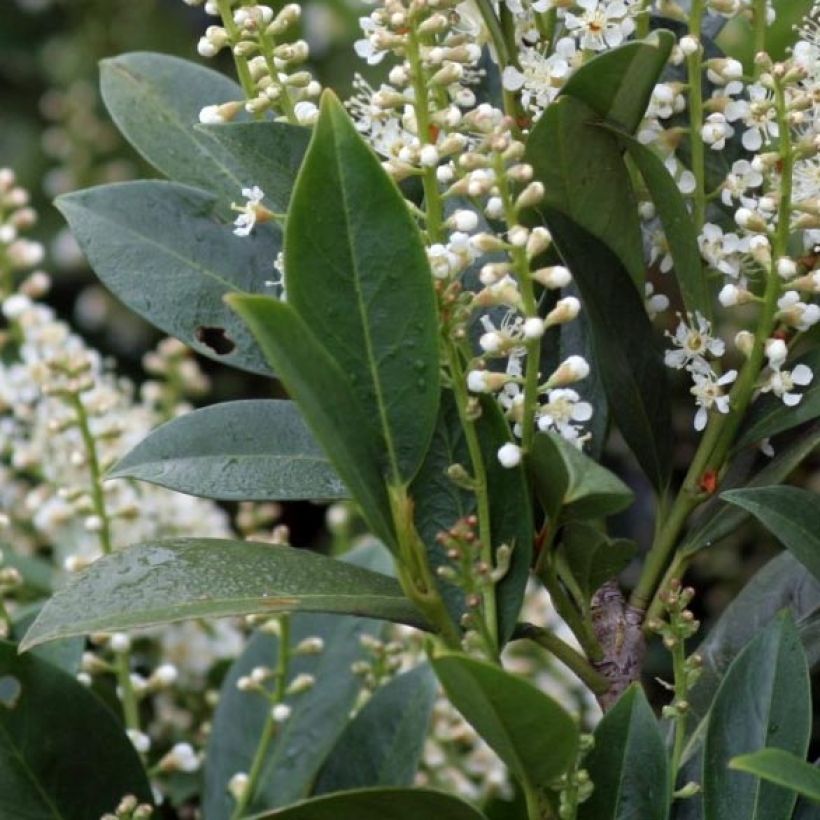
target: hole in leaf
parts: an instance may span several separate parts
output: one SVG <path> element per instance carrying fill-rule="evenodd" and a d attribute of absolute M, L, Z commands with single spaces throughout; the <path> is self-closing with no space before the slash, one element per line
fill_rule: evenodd
<path fill-rule="evenodd" d="M 22 691 L 22 687 L 19 681 L 14 677 L 7 675 L 0 678 L 0 705 L 4 706 L 12 710 L 16 706 Z"/>
<path fill-rule="evenodd" d="M 216 327 L 200 326 L 196 328 L 195 335 L 198 341 L 207 346 L 218 355 L 226 355 L 232 352 L 236 346 L 234 342 L 227 334 L 224 328 Z"/>

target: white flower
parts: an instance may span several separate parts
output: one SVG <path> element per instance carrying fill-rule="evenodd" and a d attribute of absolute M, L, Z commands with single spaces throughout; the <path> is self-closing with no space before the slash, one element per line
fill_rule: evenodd
<path fill-rule="evenodd" d="M 569 388 L 559 388 L 548 391 L 547 396 L 547 402 L 538 409 L 538 428 L 542 431 L 554 429 L 563 437 L 574 442 L 580 438 L 581 428 L 576 424 L 589 421 L 593 414 L 593 408 L 590 403 L 583 401 L 577 392 Z"/>
<path fill-rule="evenodd" d="M 513 443 L 509 442 L 499 447 L 497 454 L 498 459 L 502 466 L 506 468 L 514 468 L 520 464 L 522 457 L 522 452 L 520 447 Z"/>
<path fill-rule="evenodd" d="M 659 314 L 669 308 L 670 302 L 666 295 L 654 292 L 654 285 L 650 282 L 646 282 L 644 288 L 644 302 L 645 308 L 650 319 L 654 319 Z"/>
<path fill-rule="evenodd" d="M 708 411 L 713 408 L 719 412 L 725 414 L 729 412 L 729 396 L 724 393 L 722 388 L 736 380 L 737 370 L 731 370 L 719 378 L 712 372 L 692 372 L 694 384 L 689 390 L 695 398 L 698 409 L 694 421 L 694 427 L 698 432 L 705 428 L 708 418 Z"/>
<path fill-rule="evenodd" d="M 244 237 L 250 235 L 260 216 L 261 207 L 261 202 L 264 197 L 263 191 L 257 186 L 242 189 L 242 195 L 246 200 L 246 204 L 241 207 L 232 202 L 232 209 L 238 211 L 239 213 L 234 222 L 235 227 L 233 232 L 235 235 Z"/>
<path fill-rule="evenodd" d="M 589 375 L 590 367 L 586 359 L 578 355 L 571 355 L 557 368 L 547 381 L 547 385 L 551 388 L 558 388 L 583 380 Z"/>
<path fill-rule="evenodd" d="M 792 392 L 795 386 L 806 386 L 813 381 L 813 373 L 809 367 L 804 364 L 798 364 L 792 371 L 773 369 L 766 381 L 761 387 L 761 392 L 771 392 L 778 397 L 788 406 L 796 406 L 802 399 L 802 394 Z"/>
<path fill-rule="evenodd" d="M 160 769 L 164 771 L 179 771 L 191 773 L 197 771 L 200 766 L 200 759 L 191 745 L 185 741 L 174 745 L 170 751 L 160 760 L 159 765 Z"/>
<path fill-rule="evenodd" d="M 582 49 L 596 51 L 600 51 L 620 45 L 626 37 L 634 31 L 634 21 L 630 18 L 627 4 L 621 0 L 576 0 L 576 4 L 582 14 L 577 15 L 569 11 L 565 12 L 564 22 L 567 30 L 579 37 L 579 44 Z"/>
<path fill-rule="evenodd" d="M 701 129 L 701 136 L 705 144 L 709 145 L 712 150 L 722 150 L 725 146 L 726 140 L 734 134 L 734 130 L 727 121 L 725 116 L 721 112 L 716 112 L 709 115 Z"/>
<path fill-rule="evenodd" d="M 271 710 L 271 716 L 276 723 L 284 723 L 290 716 L 292 711 L 289 705 L 282 703 L 278 703 L 273 706 Z"/>
<path fill-rule="evenodd" d="M 502 74 L 502 84 L 505 90 L 519 93 L 523 107 L 537 116 L 553 101 L 570 75 L 579 57 L 574 38 L 565 37 L 558 40 L 553 53 L 546 57 L 536 48 L 522 46 L 518 53 L 519 68 L 508 64 Z"/>
<path fill-rule="evenodd" d="M 707 263 L 721 273 L 734 278 L 738 277 L 740 272 L 742 255 L 749 251 L 749 239 L 740 239 L 736 233 L 730 233 L 724 234 L 722 229 L 717 225 L 706 222 L 698 239 L 698 243 L 701 255 Z"/>
<path fill-rule="evenodd" d="M 134 747 L 140 754 L 145 754 L 150 750 L 151 744 L 150 738 L 144 733 L 135 729 L 127 729 L 126 734 Z"/>
<path fill-rule="evenodd" d="M 738 160 L 733 163 L 731 171 L 727 176 L 722 185 L 721 198 L 726 207 L 732 207 L 734 200 L 739 200 L 745 207 L 751 207 L 754 201 L 744 195 L 748 190 L 759 187 L 763 182 L 763 175 L 752 167 L 751 163 L 746 160 Z"/>
<path fill-rule="evenodd" d="M 756 152 L 772 138 L 776 139 L 779 135 L 776 106 L 767 89 L 757 83 L 748 87 L 749 100 L 734 100 L 727 104 L 726 111 L 726 119 L 731 122 L 742 121 L 747 127 L 742 136 L 742 144 L 749 152 Z"/>
<path fill-rule="evenodd" d="M 783 339 L 772 338 L 765 341 L 765 354 L 769 362 L 769 366 L 776 371 L 784 364 L 788 354 L 788 347 Z"/>
<path fill-rule="evenodd" d="M 783 294 L 777 302 L 778 308 L 777 318 L 800 331 L 806 331 L 820 320 L 820 306 L 812 303 L 803 303 L 797 291 L 791 290 Z"/>
<path fill-rule="evenodd" d="M 666 352 L 664 359 L 667 366 L 676 369 L 688 368 L 700 372 L 711 372 L 706 360 L 707 355 L 719 357 L 725 353 L 725 345 L 723 341 L 712 336 L 710 322 L 701 314 L 697 311 L 693 317 L 689 315 L 689 325 L 681 319 L 674 335 L 667 334 L 677 348 Z"/>

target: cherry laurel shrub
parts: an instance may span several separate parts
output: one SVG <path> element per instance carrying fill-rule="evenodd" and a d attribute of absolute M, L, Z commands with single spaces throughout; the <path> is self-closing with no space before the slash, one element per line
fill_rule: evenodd
<path fill-rule="evenodd" d="M 817 325 L 820 319 L 820 10 L 801 0 L 505 0 L 384 0 L 363 17 L 355 52 L 371 67 L 345 102 L 311 76 L 298 6 L 207 0 L 203 10 L 214 18 L 197 46 L 203 58 L 230 50 L 239 82 L 190 62 L 144 52 L 103 61 L 101 90 L 111 118 L 139 153 L 167 178 L 107 185 L 61 196 L 56 202 L 100 279 L 127 305 L 188 347 L 221 363 L 279 380 L 291 399 L 223 403 L 172 418 L 129 447 L 108 471 L 129 502 L 111 510 L 98 451 L 106 372 L 66 331 L 35 332 L 49 318 L 31 304 L 32 278 L 16 284 L 15 270 L 38 264 L 17 233 L 29 219 L 11 176 L 3 176 L 4 303 L 10 361 L 46 344 L 62 351 L 37 368 L 43 392 L 65 409 L 52 426 L 87 446 L 74 465 L 91 471 L 86 527 L 100 553 L 74 559 L 86 568 L 52 595 L 10 545 L 0 584 L 8 642 L 0 643 L 0 801 L 4 816 L 148 818 L 158 802 L 195 802 L 207 820 L 274 816 L 283 820 L 452 818 L 784 820 L 819 816 L 820 774 L 806 761 L 811 729 L 810 662 L 818 657 L 815 611 L 820 603 L 820 505 L 815 494 L 783 483 L 820 442 Z M 208 732 L 201 780 L 198 754 L 186 741 L 156 760 L 140 712 L 141 699 L 178 674 L 160 666 L 148 680 L 131 669 L 130 645 L 147 627 L 244 615 L 259 629 L 227 675 Z M 371 537 L 368 545 L 334 557 L 233 536 L 215 505 L 183 506 L 191 523 L 137 535 L 129 546 L 118 522 L 152 515 L 139 481 L 207 499 L 249 502 L 350 499 Z M 681 583 L 692 558 L 736 530 L 751 515 L 788 548 L 753 578 L 694 652 L 693 589 Z M 451 709 L 453 736 L 478 738 L 503 766 L 493 798 L 420 768 L 431 711 Z M 633 491 L 599 461 L 615 428 L 645 477 L 637 503 L 654 514 L 654 536 L 647 551 L 613 533 L 609 520 L 637 504 Z M 567 707 L 543 676 L 522 674 L 507 644 L 537 644 L 572 673 L 604 712 Z M 66 648 L 83 646 L 83 635 L 105 652 L 84 654 L 82 675 L 113 671 L 126 728 L 66 670 Z M 657 717 L 641 687 L 647 643 L 656 638 L 671 655 L 670 700 Z M 677 418 L 685 414 L 695 442 L 682 479 L 673 471 Z M 541 609 L 522 616 L 528 582 L 545 589 L 564 631 Z M 8 613 L 40 598 L 24 625 Z"/>

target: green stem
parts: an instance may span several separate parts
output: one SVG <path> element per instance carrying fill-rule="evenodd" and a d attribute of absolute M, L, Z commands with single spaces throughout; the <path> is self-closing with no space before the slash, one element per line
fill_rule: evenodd
<path fill-rule="evenodd" d="M 446 341 L 447 362 L 452 376 L 452 387 L 471 462 L 479 525 L 479 538 L 481 546 L 481 560 L 489 566 L 494 566 L 487 472 L 474 421 L 468 413 L 469 398 L 466 388 L 466 378 L 461 363 L 459 352 L 451 341 Z M 494 585 L 486 585 L 482 595 L 486 625 L 493 644 L 493 650 L 498 651 L 498 620 L 496 594 Z"/>
<path fill-rule="evenodd" d="M 670 794 L 675 792 L 677 777 L 681 762 L 686 736 L 686 728 L 687 720 L 685 711 L 679 710 L 674 719 L 674 736 L 670 767 Z M 674 684 L 675 688 L 675 698 L 676 704 L 686 701 L 688 696 L 685 663 L 685 650 L 683 640 L 679 639 L 672 650 Z"/>
<path fill-rule="evenodd" d="M 637 23 L 636 24 L 636 38 L 640 39 L 644 38 L 649 34 L 650 14 L 650 8 L 652 0 L 641 0 L 639 10 L 636 14 Z"/>
<path fill-rule="evenodd" d="M 258 786 L 267 758 L 270 745 L 276 733 L 277 724 L 272 715 L 272 708 L 268 708 L 265 721 L 253 759 L 248 777 L 248 781 L 231 815 L 231 820 L 238 820 L 251 802 Z M 271 705 L 282 703 L 284 699 L 290 652 L 290 623 L 288 615 L 280 616 L 280 627 L 274 696 Z"/>
<path fill-rule="evenodd" d="M 767 0 L 754 0 L 753 13 L 754 41 L 754 55 L 766 51 L 767 19 Z M 753 71 L 755 81 L 759 78 L 764 67 L 758 64 L 755 59 Z"/>
<path fill-rule="evenodd" d="M 704 9 L 704 0 L 692 0 L 691 11 L 689 17 L 689 34 L 698 40 L 698 49 L 687 57 L 687 68 L 689 91 L 689 116 L 690 126 L 689 131 L 692 171 L 695 177 L 696 185 L 693 195 L 693 219 L 696 231 L 699 235 L 705 222 L 706 201 L 705 188 L 705 149 L 701 133 L 704 119 L 702 88 L 702 52 L 700 46 L 701 26 Z"/>
<path fill-rule="evenodd" d="M 517 625 L 515 637 L 529 639 L 543 647 L 566 666 L 596 694 L 605 694 L 612 684 L 592 666 L 584 656 L 548 629 L 525 623 Z"/>
<path fill-rule="evenodd" d="M 233 53 L 233 46 L 240 41 L 240 32 L 233 19 L 233 12 L 231 6 L 231 0 L 217 0 L 217 7 L 224 27 L 228 35 L 238 77 L 247 101 L 256 98 L 256 89 L 246 59 Z"/>
<path fill-rule="evenodd" d="M 72 393 L 69 400 L 74 411 L 76 421 L 84 445 L 90 476 L 90 488 L 93 511 L 100 521 L 100 528 L 97 534 L 101 550 L 105 554 L 110 554 L 113 549 L 111 530 L 111 523 L 102 486 L 103 477 L 95 440 L 90 428 L 88 413 L 79 394 Z M 132 684 L 130 673 L 130 652 L 121 652 L 116 655 L 115 669 L 126 728 L 140 731 L 138 700 Z"/>

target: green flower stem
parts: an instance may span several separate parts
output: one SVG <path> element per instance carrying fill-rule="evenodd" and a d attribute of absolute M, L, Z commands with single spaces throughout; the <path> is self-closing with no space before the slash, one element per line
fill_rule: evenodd
<path fill-rule="evenodd" d="M 527 623 L 519 623 L 516 628 L 514 638 L 526 638 L 538 644 L 544 648 L 568 668 L 596 694 L 605 694 L 610 688 L 611 682 L 598 672 L 583 655 L 548 629 Z"/>
<path fill-rule="evenodd" d="M 707 498 L 699 487 L 701 477 L 709 471 L 720 472 L 723 468 L 738 430 L 753 395 L 765 358 L 765 344 L 776 324 L 777 301 L 781 291 L 781 282 L 776 270 L 777 260 L 787 253 L 790 234 L 794 155 L 783 87 L 776 81 L 775 95 L 780 131 L 779 155 L 782 168 L 777 229 L 772 240 L 772 263 L 768 274 L 761 312 L 752 349 L 730 394 L 730 412 L 726 414 L 714 414 L 693 460 L 681 490 L 649 553 L 640 579 L 632 595 L 631 602 L 635 607 L 644 608 L 649 604 L 659 587 L 659 581 L 678 542 L 680 534 L 691 512 Z"/>
<path fill-rule="evenodd" d="M 536 24 L 543 46 L 545 56 L 549 56 L 554 52 L 557 20 L 557 7 L 552 7 L 548 11 L 536 14 Z"/>
<path fill-rule="evenodd" d="M 754 55 L 766 51 L 767 17 L 767 0 L 754 0 L 753 13 L 754 47 Z M 758 80 L 764 68 L 755 61 L 753 71 L 754 79 Z"/>
<path fill-rule="evenodd" d="M 554 816 L 549 806 L 536 787 L 531 782 L 524 780 L 520 780 L 520 785 L 524 794 L 527 810 L 527 820 L 551 820 Z"/>
<path fill-rule="evenodd" d="M 98 541 L 103 554 L 110 554 L 113 549 L 111 533 L 111 523 L 102 486 L 103 477 L 97 449 L 97 444 L 91 431 L 88 414 L 79 394 L 73 393 L 69 398 L 84 446 L 90 477 L 90 490 L 93 511 L 100 521 L 100 528 L 98 532 Z M 132 684 L 130 672 L 130 652 L 121 652 L 116 654 L 115 669 L 126 728 L 139 731 L 140 727 L 138 700 Z"/>
<path fill-rule="evenodd" d="M 479 522 L 479 534 L 482 550 L 482 558 L 489 566 L 493 566 L 492 540 L 486 470 L 474 422 L 468 410 L 469 398 L 466 388 L 466 378 L 458 350 L 451 340 L 444 340 L 444 353 L 451 374 L 454 395 L 471 460 Z M 426 79 L 421 61 L 419 43 L 415 32 L 408 33 L 407 57 L 411 67 L 414 96 L 414 106 L 419 138 L 422 144 L 434 143 L 431 133 Z M 442 242 L 444 225 L 443 214 L 443 201 L 439 191 L 435 168 L 425 168 L 423 176 L 424 202 L 428 243 Z M 498 624 L 496 595 L 494 585 L 486 586 L 482 595 L 485 620 L 488 632 L 492 640 L 494 650 L 498 649 Z"/>
<path fill-rule="evenodd" d="M 693 195 L 693 219 L 696 232 L 699 234 L 705 222 L 706 201 L 705 186 L 705 149 L 701 133 L 704 117 L 702 90 L 702 50 L 700 46 L 701 27 L 704 10 L 704 0 L 692 0 L 691 11 L 689 17 L 689 33 L 698 40 L 699 46 L 695 53 L 687 57 L 687 72 L 689 91 L 689 135 L 691 151 L 691 169 L 696 181 L 696 186 Z"/>
<path fill-rule="evenodd" d="M 452 341 L 446 341 L 447 359 L 452 378 L 452 387 L 472 466 L 472 477 L 475 483 L 475 493 L 479 525 L 479 538 L 481 545 L 481 559 L 489 566 L 493 566 L 492 537 L 491 522 L 488 493 L 488 485 L 486 468 L 474 421 L 468 414 L 469 398 L 466 387 L 466 378 L 458 351 Z M 498 625 L 497 604 L 494 585 L 487 585 L 482 592 L 485 619 L 494 650 L 498 650 Z"/>
<path fill-rule="evenodd" d="M 233 14 L 231 6 L 231 0 L 217 0 L 217 7 L 224 27 L 230 39 L 231 48 L 238 77 L 244 93 L 247 100 L 253 100 L 256 95 L 255 85 L 251 76 L 249 67 L 246 59 L 233 53 L 233 45 L 240 40 L 240 32 L 233 19 Z"/>
<path fill-rule="evenodd" d="M 244 814 L 245 810 L 252 801 L 265 765 L 270 745 L 276 733 L 277 724 L 272 715 L 272 709 L 268 708 L 265 721 L 249 772 L 247 785 L 237 802 L 231 815 L 231 820 L 237 820 Z M 271 703 L 271 707 L 284 701 L 290 655 L 290 621 L 288 615 L 282 615 L 279 620 L 280 626 L 278 649 L 277 666 L 274 675 L 275 687 Z"/>
<path fill-rule="evenodd" d="M 674 719 L 674 737 L 670 765 L 670 794 L 674 793 L 676 787 L 677 777 L 681 764 L 686 736 L 687 716 L 685 710 L 678 710 Z M 675 703 L 687 702 L 688 694 L 687 676 L 685 665 L 685 649 L 683 640 L 679 639 L 671 651 L 673 663 L 673 672 Z"/>

